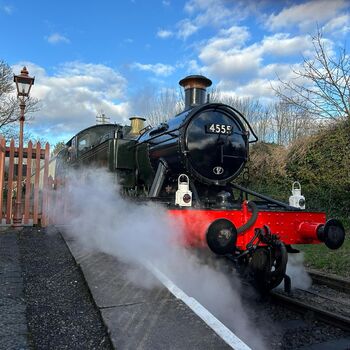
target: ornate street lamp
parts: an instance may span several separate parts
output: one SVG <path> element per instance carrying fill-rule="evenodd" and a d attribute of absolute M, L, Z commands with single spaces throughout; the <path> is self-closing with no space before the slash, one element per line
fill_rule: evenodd
<path fill-rule="evenodd" d="M 31 88 L 34 83 L 34 77 L 30 77 L 27 68 L 23 67 L 20 75 L 14 75 L 14 81 L 16 84 L 17 92 L 17 96 L 20 103 L 20 126 L 19 141 L 18 156 L 17 187 L 17 191 L 15 207 L 15 211 L 13 221 L 13 226 L 18 227 L 22 226 L 22 183 L 23 161 L 23 129 L 25 118 L 25 114 L 26 100 L 28 99 Z"/>

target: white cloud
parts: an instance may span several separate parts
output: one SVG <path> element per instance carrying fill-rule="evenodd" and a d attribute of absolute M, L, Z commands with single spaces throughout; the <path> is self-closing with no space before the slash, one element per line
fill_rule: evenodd
<path fill-rule="evenodd" d="M 186 39 L 193 34 L 200 28 L 194 24 L 194 23 L 187 19 L 185 19 L 177 23 L 177 29 L 178 27 L 177 35 L 179 38 Z"/>
<path fill-rule="evenodd" d="M 125 78 L 120 75 L 120 73 L 105 65 L 101 64 L 89 64 L 78 62 L 70 62 L 61 65 L 59 68 L 59 73 L 57 74 L 57 78 L 63 78 L 64 82 L 67 86 L 76 87 L 83 86 L 92 91 L 95 91 L 101 98 L 108 99 L 120 99 L 125 97 L 124 95 L 126 84 Z"/>
<path fill-rule="evenodd" d="M 223 79 L 246 79 L 257 73 L 262 59 L 259 49 L 258 51 L 255 46 L 252 46 L 247 48 L 230 50 L 225 52 L 221 51 L 215 51 L 204 49 L 199 56 L 202 61 L 206 64 L 209 72 Z"/>
<path fill-rule="evenodd" d="M 198 67 L 202 64 L 201 71 L 208 75 L 219 80 L 218 85 L 222 92 L 236 93 L 238 96 L 263 97 L 270 100 L 274 94 L 269 80 L 276 80 L 277 76 L 284 80 L 287 80 L 293 77 L 293 68 L 297 67 L 296 62 L 301 61 L 301 54 L 308 58 L 311 55 L 313 48 L 311 37 L 307 35 L 292 36 L 291 34 L 283 33 L 277 33 L 273 35 L 263 37 L 261 41 L 256 41 L 250 44 L 248 44 L 251 39 L 251 34 L 247 28 L 242 26 L 232 26 L 227 29 L 220 30 L 217 35 L 206 41 L 201 43 L 198 54 L 199 62 L 193 60 L 187 64 L 191 67 Z"/>
<path fill-rule="evenodd" d="M 148 71 L 153 73 L 158 76 L 168 76 L 172 74 L 175 69 L 173 66 L 160 63 L 154 64 L 142 64 L 136 62 L 132 64 L 132 68 L 135 68 L 144 71 Z"/>
<path fill-rule="evenodd" d="M 228 8 L 233 6 L 227 3 L 227 1 L 221 0 L 191 0 L 186 3 L 184 8 L 186 12 L 190 15 L 195 15 L 193 20 L 196 25 L 202 27 L 208 25 L 217 25 L 221 26 L 227 24 L 228 17 L 232 19 L 233 12 L 232 8 Z M 239 6 L 239 2 L 236 2 L 235 7 Z"/>
<path fill-rule="evenodd" d="M 177 28 L 177 38 L 186 39 L 198 31 L 202 28 L 207 26 L 219 28 L 231 25 L 237 21 L 237 18 L 240 18 L 240 12 L 241 2 L 237 2 L 231 3 L 224 0 L 190 0 L 185 4 L 184 9 L 188 16 L 188 17 L 178 22 L 176 26 Z"/>
<path fill-rule="evenodd" d="M 261 49 L 257 45 L 253 45 L 244 48 L 244 44 L 250 35 L 246 27 L 233 26 L 226 30 L 221 30 L 218 35 L 212 38 L 200 48 L 199 58 L 206 66 L 206 68 L 209 73 L 217 76 L 222 79 L 226 79 L 243 77 L 255 72 L 259 67 L 261 59 Z"/>
<path fill-rule="evenodd" d="M 325 33 L 329 33 L 335 35 L 343 35 L 347 34 L 350 30 L 350 18 L 349 14 L 343 14 L 339 16 L 334 18 L 333 18 L 329 21 L 323 26 L 322 31 Z"/>
<path fill-rule="evenodd" d="M 235 92 L 240 96 L 249 97 L 260 97 L 262 96 L 266 98 L 267 97 L 273 98 L 275 94 L 272 88 L 271 87 L 271 80 L 267 79 L 255 79 L 244 85 L 243 85 L 237 88 Z"/>
<path fill-rule="evenodd" d="M 231 83 L 226 81 L 222 81 L 217 85 L 218 89 L 223 96 L 229 96 L 243 98 L 255 98 L 267 103 L 273 101 L 275 94 L 271 87 L 271 83 L 273 82 L 277 84 L 279 81 L 271 81 L 270 79 L 265 79 L 257 78 L 250 81 L 245 84 L 235 85 Z"/>
<path fill-rule="evenodd" d="M 239 48 L 243 46 L 250 37 L 250 33 L 246 27 L 233 26 L 227 29 L 223 29 L 219 31 L 218 35 L 208 41 L 207 48 L 218 50 L 222 50 L 234 48 Z"/>
<path fill-rule="evenodd" d="M 298 54 L 304 54 L 308 52 L 312 47 L 311 36 L 295 36 L 291 37 L 290 34 L 284 33 L 278 33 L 272 36 L 265 37 L 262 42 L 262 49 L 265 54 L 270 54 L 276 56 L 288 56 Z"/>
<path fill-rule="evenodd" d="M 312 0 L 304 3 L 293 5 L 291 7 L 285 8 L 277 14 L 271 14 L 265 23 L 268 28 L 273 31 L 294 26 L 298 26 L 301 30 L 315 29 L 317 24 L 334 18 L 339 12 L 347 6 L 347 0 Z"/>
<path fill-rule="evenodd" d="M 194 42 L 190 45 L 191 49 L 197 50 L 197 56 L 190 56 L 187 62 L 188 73 L 199 72 L 217 81 L 217 85 L 222 92 L 238 96 L 257 97 L 267 100 L 274 99 L 274 92 L 270 84 L 279 85 L 278 77 L 285 81 L 295 78 L 294 69 L 299 69 L 304 56 L 307 59 L 314 57 L 314 49 L 311 34 L 317 30 L 317 24 L 330 37 L 322 39 L 327 51 L 333 58 L 334 43 L 329 38 L 337 38 L 337 34 L 344 34 L 350 31 L 350 14 L 344 10 L 348 5 L 347 0 L 318 0 L 288 1 L 282 2 L 281 10 L 272 14 L 272 1 L 259 1 L 195 0 L 188 0 L 184 7 L 186 18 L 177 23 L 177 37 L 186 39 L 206 26 L 211 30 L 216 30 L 216 34 L 209 38 Z M 263 27 L 258 35 L 259 28 L 244 27 L 241 23 L 258 26 L 266 26 L 274 33 L 264 36 Z M 295 28 L 299 28 L 301 32 L 296 32 Z M 250 21 L 243 22 L 244 18 Z"/>
<path fill-rule="evenodd" d="M 35 118 L 28 127 L 29 131 L 38 134 L 42 133 L 41 137 L 55 140 L 64 138 L 66 139 L 85 127 L 95 124 L 95 117 L 101 109 L 113 121 L 123 123 L 127 122 L 130 109 L 129 103 L 125 101 L 125 92 L 127 83 L 124 77 L 118 72 L 107 66 L 99 64 L 89 64 L 78 62 L 71 62 L 63 64 L 57 68 L 57 73 L 53 75 L 49 75 L 44 68 L 29 62 L 12 67 L 15 72 L 20 71 L 24 64 L 28 68 L 30 75 L 35 76 L 35 84 L 32 89 L 31 95 L 41 100 L 41 110 L 35 114 Z"/>
<path fill-rule="evenodd" d="M 294 76 L 292 72 L 294 68 L 295 69 L 299 67 L 297 64 L 293 64 L 271 63 L 261 67 L 258 72 L 257 77 L 257 78 L 262 79 L 275 79 L 278 77 L 283 80 L 288 80 Z"/>
<path fill-rule="evenodd" d="M 202 74 L 201 72 L 202 68 L 199 65 L 197 61 L 198 60 L 191 60 L 188 62 L 188 66 L 187 71 L 189 74 L 193 74 L 197 73 Z"/>
<path fill-rule="evenodd" d="M 1 8 L 7 15 L 11 15 L 14 11 L 14 7 L 10 5 L 5 5 Z"/>
<path fill-rule="evenodd" d="M 173 36 L 174 35 L 172 31 L 160 29 L 159 31 L 158 29 L 157 36 L 163 39 L 165 39 Z"/>
<path fill-rule="evenodd" d="M 51 44 L 64 43 L 70 43 L 70 40 L 66 37 L 58 33 L 54 33 L 47 37 L 46 36 L 46 40 Z"/>
<path fill-rule="evenodd" d="M 162 5 L 168 7 L 166 6 L 170 6 L 171 2 L 167 0 L 163 0 L 162 3 Z"/>

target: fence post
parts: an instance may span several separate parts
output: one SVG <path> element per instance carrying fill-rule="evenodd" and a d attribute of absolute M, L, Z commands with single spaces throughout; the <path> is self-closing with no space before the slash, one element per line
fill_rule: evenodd
<path fill-rule="evenodd" d="M 54 224 L 53 218 L 53 214 L 55 210 L 54 205 L 55 207 L 55 199 L 54 195 L 55 191 L 53 190 L 54 182 L 53 177 L 50 175 L 48 178 L 48 187 L 49 189 L 47 203 L 47 224 L 49 225 Z"/>
<path fill-rule="evenodd" d="M 3 207 L 4 181 L 5 167 L 6 147 L 6 142 L 4 138 L 0 136 L 0 224 L 2 224 L 3 212 Z"/>
<path fill-rule="evenodd" d="M 11 224 L 12 212 L 12 198 L 13 192 L 12 194 L 13 188 L 14 167 L 14 151 L 15 153 L 14 141 L 15 140 L 11 139 L 10 144 L 10 154 L 9 165 L 8 182 L 7 199 L 6 220 L 6 224 Z"/>
<path fill-rule="evenodd" d="M 46 227 L 48 224 L 48 205 L 49 183 L 48 179 L 49 163 L 49 159 L 50 155 L 49 150 L 49 143 L 46 143 L 45 148 L 44 169 L 43 188 L 42 209 L 42 218 L 41 222 L 43 227 Z"/>
<path fill-rule="evenodd" d="M 36 146 L 35 163 L 35 169 L 34 190 L 34 201 L 33 220 L 33 224 L 37 225 L 38 223 L 39 203 L 39 190 L 40 170 L 41 149 L 40 141 L 39 143 L 38 141 Z"/>
<path fill-rule="evenodd" d="M 28 142 L 27 153 L 27 170 L 26 174 L 25 191 L 25 201 L 24 220 L 24 224 L 28 224 L 29 222 L 31 202 L 30 203 L 31 191 L 31 173 L 32 153 L 32 142 L 30 141 Z"/>

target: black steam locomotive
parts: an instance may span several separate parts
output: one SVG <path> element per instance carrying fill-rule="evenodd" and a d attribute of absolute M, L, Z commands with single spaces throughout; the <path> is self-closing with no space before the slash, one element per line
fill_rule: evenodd
<path fill-rule="evenodd" d="M 271 289 L 278 285 L 285 276 L 288 252 L 297 252 L 290 244 L 314 244 L 323 242 L 331 249 L 339 248 L 343 243 L 345 235 L 342 224 L 334 219 L 326 221 L 325 213 L 303 211 L 303 202 L 292 206 L 254 192 L 233 182 L 243 170 L 249 155 L 249 144 L 258 140 L 246 118 L 240 112 L 228 105 L 206 102 L 206 89 L 212 82 L 204 76 L 191 75 L 180 81 L 185 90 L 185 110 L 167 122 L 154 127 L 144 127 L 144 119 L 137 117 L 131 118 L 131 126 L 106 124 L 93 126 L 80 132 L 72 138 L 58 155 L 57 174 L 63 174 L 67 167 L 97 166 L 106 168 L 114 174 L 125 195 L 141 201 L 146 200 L 158 201 L 168 208 L 169 215 L 180 218 L 186 223 L 184 235 L 188 245 L 209 247 L 216 254 L 228 256 L 235 264 L 243 268 L 260 288 Z M 254 196 L 254 201 L 248 201 L 248 195 Z"/>

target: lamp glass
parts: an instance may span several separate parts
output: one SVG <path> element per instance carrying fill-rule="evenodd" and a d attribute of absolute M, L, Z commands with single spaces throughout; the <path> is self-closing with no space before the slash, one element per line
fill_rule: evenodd
<path fill-rule="evenodd" d="M 30 85 L 29 83 L 20 82 L 19 84 L 18 82 L 18 93 L 23 96 L 27 96 L 29 91 Z"/>
<path fill-rule="evenodd" d="M 31 87 L 32 86 L 34 82 L 34 78 L 29 77 L 20 75 L 14 77 L 14 80 L 16 84 L 18 96 L 22 96 L 27 97 L 29 94 Z"/>

